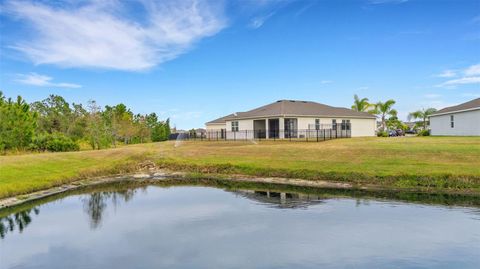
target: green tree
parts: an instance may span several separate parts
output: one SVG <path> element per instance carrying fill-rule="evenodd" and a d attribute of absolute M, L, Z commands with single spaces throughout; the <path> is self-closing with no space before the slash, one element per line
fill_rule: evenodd
<path fill-rule="evenodd" d="M 394 108 L 393 110 L 393 106 L 396 102 L 394 100 L 390 99 L 385 102 L 378 102 L 376 103 L 374 108 L 372 111 L 373 114 L 377 115 L 381 120 L 382 131 L 386 131 L 386 124 L 387 116 L 395 117 L 397 116 L 397 112 Z"/>
<path fill-rule="evenodd" d="M 364 98 L 360 99 L 356 93 L 354 96 L 354 103 L 351 108 L 356 111 L 364 112 L 368 111 L 371 107 L 371 105 L 368 98 Z"/>
<path fill-rule="evenodd" d="M 72 139 L 77 140 L 84 138 L 86 135 L 88 113 L 85 108 L 81 104 L 77 104 L 73 103 L 72 106 L 73 107 L 70 119 L 70 124 L 67 131 L 67 136 L 71 137 Z"/>
<path fill-rule="evenodd" d="M 425 130 L 427 129 L 427 125 L 429 125 L 429 121 L 428 120 L 431 115 L 437 111 L 435 108 L 429 108 L 427 109 L 423 109 L 419 110 L 409 113 L 408 118 L 410 120 L 414 119 L 414 120 L 418 119 L 422 120 L 423 125 L 422 123 L 423 130 Z"/>
<path fill-rule="evenodd" d="M 89 142 L 93 149 L 98 149 L 102 148 L 103 144 L 104 132 L 105 134 L 104 127 L 104 122 L 101 116 L 101 109 L 93 99 L 88 102 L 88 114 L 89 112 L 87 123 L 87 133 Z"/>
<path fill-rule="evenodd" d="M 28 147 L 31 142 L 35 132 L 36 126 L 37 114 L 31 111 L 30 107 L 21 96 L 18 96 L 16 101 L 12 101 L 11 98 L 7 99 L 4 96 L 2 92 L 0 92 L 0 150 L 7 150 L 11 149 L 18 150 L 18 149 L 22 150 Z"/>
<path fill-rule="evenodd" d="M 59 132 L 67 135 L 72 122 L 72 111 L 69 104 L 63 97 L 56 95 L 50 95 L 49 97 L 43 100 L 32 103 L 32 110 L 38 113 L 38 128 L 40 132 L 44 132 L 51 133 Z"/>

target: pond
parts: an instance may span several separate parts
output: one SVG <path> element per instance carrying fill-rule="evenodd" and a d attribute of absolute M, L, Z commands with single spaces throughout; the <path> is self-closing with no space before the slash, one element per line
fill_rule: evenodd
<path fill-rule="evenodd" d="M 201 186 L 133 186 L 123 185 L 89 189 L 49 198 L 45 200 L 0 212 L 0 268 L 239 268 L 480 268 L 480 209 L 475 206 L 451 206 L 419 202 L 413 203 L 369 197 L 352 197 L 324 192 L 314 193 L 289 192 L 264 189 L 230 189 Z"/>

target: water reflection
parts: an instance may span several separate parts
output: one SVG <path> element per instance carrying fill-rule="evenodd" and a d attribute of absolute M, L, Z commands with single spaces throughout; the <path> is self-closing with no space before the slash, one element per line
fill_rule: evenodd
<path fill-rule="evenodd" d="M 146 191 L 146 187 L 135 189 L 126 189 L 122 190 L 112 191 L 95 192 L 82 198 L 81 199 L 83 203 L 84 212 L 88 215 L 91 229 L 99 228 L 102 224 L 103 216 L 109 202 L 116 208 L 119 206 L 122 201 L 126 203 L 132 200 L 138 190 Z"/>
<path fill-rule="evenodd" d="M 25 228 L 32 222 L 32 213 L 38 215 L 40 211 L 38 207 L 33 208 L 16 213 L 4 217 L 0 217 L 0 238 L 3 239 L 8 232 L 12 232 L 16 230 L 21 234 Z"/>
<path fill-rule="evenodd" d="M 123 203 L 129 203 L 134 197 L 138 191 L 147 192 L 147 186 L 139 188 L 130 188 L 113 191 L 101 191 L 81 196 L 80 199 L 83 205 L 83 209 L 88 218 L 91 229 L 97 229 L 101 227 L 104 216 L 108 206 L 113 206 L 115 209 Z M 306 208 L 309 206 L 322 203 L 321 197 L 316 195 L 296 193 L 279 192 L 264 190 L 259 191 L 253 190 L 231 190 L 229 191 L 240 196 L 269 206 L 273 208 L 289 208 L 293 209 L 298 208 Z M 0 218 L 0 237 L 3 239 L 8 231 L 12 232 L 16 229 L 21 233 L 32 221 L 32 213 L 38 215 L 40 211 L 38 206 L 30 209 L 19 212 Z"/>
<path fill-rule="evenodd" d="M 323 202 L 321 197 L 316 195 L 308 194 L 295 193 L 281 192 L 270 191 L 244 190 L 235 190 L 233 192 L 241 196 L 258 202 L 269 206 L 273 208 L 280 208 L 284 209 L 289 208 L 293 209 L 302 208 L 308 208 L 308 206 L 319 204 Z"/>
<path fill-rule="evenodd" d="M 334 190 L 322 190 L 317 192 L 309 193 L 281 191 L 275 190 L 276 191 L 262 189 L 258 190 L 252 189 L 228 189 L 227 187 L 226 191 L 255 202 L 272 208 L 285 209 L 306 209 L 312 206 L 322 204 L 328 199 L 350 195 L 355 198 L 355 206 L 368 206 L 372 200 L 359 198 L 367 194 L 356 191 Z M 115 210 L 123 204 L 132 201 L 139 191 L 146 195 L 148 187 L 147 185 L 138 186 L 126 184 L 127 185 L 108 185 L 97 188 L 89 188 L 72 194 L 80 194 L 80 199 L 82 203 L 84 212 L 88 218 L 90 229 L 94 230 L 100 228 L 105 218 L 105 214 L 110 205 Z M 30 209 L 20 211 L 10 214 L 0 211 L 0 238 L 4 239 L 7 233 L 17 230 L 21 233 L 33 220 L 34 215 L 38 215 L 40 211 L 38 206 L 32 205 Z M 448 205 L 453 204 L 457 201 L 460 203 L 465 203 L 472 206 L 478 204 L 478 199 L 470 198 L 462 196 L 454 196 L 443 194 L 432 194 L 400 193 L 393 197 L 394 198 L 413 202 L 417 199 L 424 199 L 426 203 L 438 203 Z M 44 201 L 40 200 L 35 203 L 42 204 L 69 196 L 71 194 L 65 193 L 56 198 L 55 196 Z M 480 210 L 472 207 L 469 211 L 475 219 L 480 220 Z M 381 199 L 390 198 L 389 194 L 381 193 L 377 194 Z M 15 209 L 9 209 L 9 211 L 15 211 Z"/>
<path fill-rule="evenodd" d="M 206 187 L 182 187 L 164 188 L 153 186 L 139 188 L 130 186 L 112 186 L 87 190 L 43 201 L 44 205 L 33 204 L 30 210 L 12 210 L 7 214 L 0 212 L 4 229 L 8 232 L 0 242 L 0 268 L 37 268 L 41 269 L 70 268 L 245 268 L 465 268 L 480 268 L 480 223 L 478 219 L 478 208 L 467 208 L 393 202 L 379 199 L 347 198 L 323 191 L 316 193 L 290 192 L 286 190 L 260 188 L 256 189 L 224 190 Z M 15 225 L 11 232 L 10 222 Z"/>

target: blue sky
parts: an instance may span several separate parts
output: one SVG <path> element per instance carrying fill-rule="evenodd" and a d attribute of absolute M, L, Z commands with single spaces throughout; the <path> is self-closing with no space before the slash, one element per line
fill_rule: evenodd
<path fill-rule="evenodd" d="M 319 1 L 267 0 L 205 1 L 201 0 L 163 1 L 142 0 L 120 1 L 112 0 L 90 1 L 13 1 L 0 1 L 0 89 L 7 96 L 21 95 L 31 102 L 45 98 L 50 94 L 62 94 L 69 102 L 82 103 L 94 98 L 101 105 L 124 103 L 136 113 L 155 112 L 164 118 L 169 117 L 178 128 L 202 127 L 205 122 L 232 112 L 243 111 L 281 99 L 311 100 L 335 106 L 350 107 L 355 93 L 374 102 L 391 98 L 397 101 L 396 107 L 403 120 L 409 112 L 420 108 L 448 106 L 480 97 L 480 1 L 392 0 Z"/>

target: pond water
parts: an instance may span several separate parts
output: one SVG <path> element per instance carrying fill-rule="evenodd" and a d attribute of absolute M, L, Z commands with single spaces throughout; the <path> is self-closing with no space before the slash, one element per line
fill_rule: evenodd
<path fill-rule="evenodd" d="M 0 268 L 227 268 L 480 268 L 480 210 L 476 207 L 453 207 L 438 205 L 429 205 L 361 198 L 326 198 L 319 195 L 248 190 L 225 190 L 211 187 L 185 186 L 171 187 L 149 186 L 90 191 L 66 195 L 4 213 L 0 212 Z"/>

